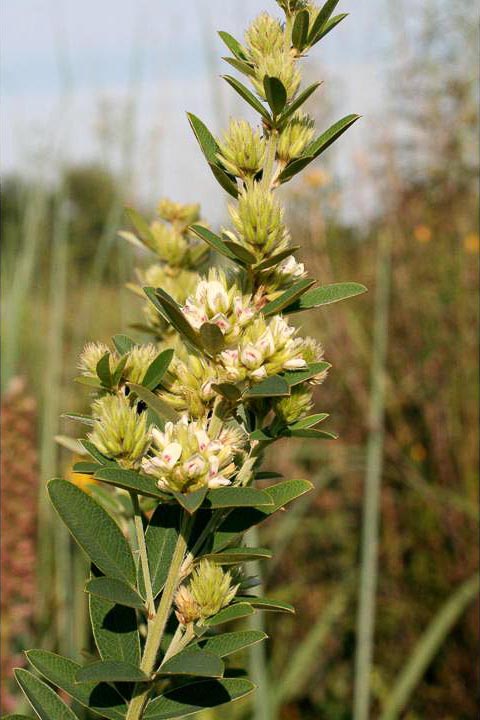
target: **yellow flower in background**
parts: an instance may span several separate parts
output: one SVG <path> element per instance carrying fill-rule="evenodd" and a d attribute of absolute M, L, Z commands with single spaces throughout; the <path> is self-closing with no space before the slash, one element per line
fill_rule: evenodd
<path fill-rule="evenodd" d="M 472 232 L 466 235 L 463 240 L 463 246 L 465 251 L 470 254 L 479 254 L 480 250 L 480 238 L 478 233 Z"/>
<path fill-rule="evenodd" d="M 318 169 L 316 170 L 312 170 L 307 173 L 304 178 L 305 183 L 309 186 L 313 188 L 319 188 L 324 187 L 331 182 L 331 177 L 329 173 L 324 170 Z"/>
<path fill-rule="evenodd" d="M 88 494 L 90 493 L 90 486 L 98 484 L 98 481 L 94 479 L 93 475 L 73 472 L 73 467 L 76 462 L 84 461 L 86 457 L 79 455 L 74 455 L 72 458 L 72 463 L 68 471 L 68 479 L 75 485 L 82 490 Z"/>
<path fill-rule="evenodd" d="M 431 228 L 424 224 L 420 224 L 414 227 L 413 234 L 418 243 L 419 242 L 423 244 L 429 243 L 432 237 L 432 233 Z"/>

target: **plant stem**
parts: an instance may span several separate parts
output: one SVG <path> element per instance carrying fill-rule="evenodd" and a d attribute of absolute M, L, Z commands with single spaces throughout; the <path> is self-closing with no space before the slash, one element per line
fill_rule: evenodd
<path fill-rule="evenodd" d="M 270 134 L 268 139 L 261 183 L 263 188 L 266 190 L 271 190 L 272 181 L 274 174 L 274 169 L 277 145 L 277 133 L 275 130 L 271 130 Z"/>
<path fill-rule="evenodd" d="M 146 593 L 148 617 L 150 621 L 155 615 L 155 607 L 149 565 L 145 540 L 142 516 L 139 504 L 138 495 L 134 492 L 130 493 L 134 512 L 134 520 L 140 558 Z"/>
<path fill-rule="evenodd" d="M 192 525 L 192 517 L 185 513 L 182 517 L 182 521 L 179 536 L 157 612 L 155 617 L 148 629 L 148 633 L 142 660 L 140 667 L 149 677 L 154 671 L 157 657 L 174 598 L 180 579 L 180 571 L 187 547 L 190 532 Z M 125 720 L 141 720 L 145 704 L 152 689 L 150 685 L 145 686 L 145 682 L 136 685 Z"/>
<path fill-rule="evenodd" d="M 367 446 L 367 464 L 365 480 L 362 528 L 362 538 L 360 592 L 357 619 L 357 642 L 355 662 L 354 710 L 354 720 L 369 720 L 371 674 L 375 619 L 376 593 L 378 566 L 378 547 L 380 490 L 383 462 L 386 364 L 390 288 L 391 276 L 391 239 L 389 233 L 380 236 L 376 274 L 377 286 L 375 305 L 373 352 L 371 371 L 370 428 Z"/>

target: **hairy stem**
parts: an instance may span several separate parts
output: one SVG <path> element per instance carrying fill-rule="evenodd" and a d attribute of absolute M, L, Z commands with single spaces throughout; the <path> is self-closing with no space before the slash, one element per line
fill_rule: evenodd
<path fill-rule="evenodd" d="M 144 533 L 142 517 L 137 494 L 132 492 L 130 493 L 134 512 L 134 520 L 140 559 L 144 582 L 146 591 L 147 607 L 149 622 L 155 615 L 155 606 L 148 559 Z"/>
<path fill-rule="evenodd" d="M 184 558 L 192 525 L 192 517 L 184 513 L 177 543 L 156 615 L 149 627 L 143 657 L 140 667 L 149 677 L 154 671 L 157 657 L 170 612 L 176 590 L 180 581 L 180 571 Z M 126 720 L 141 720 L 145 704 L 151 691 L 151 687 L 142 683 L 136 685 L 133 697 L 126 716 Z"/>
<path fill-rule="evenodd" d="M 261 182 L 265 190 L 270 190 L 272 185 L 272 181 L 274 177 L 276 152 L 277 149 L 278 133 L 273 129 L 270 133 L 267 144 L 265 159 L 263 170 L 262 178 Z"/>

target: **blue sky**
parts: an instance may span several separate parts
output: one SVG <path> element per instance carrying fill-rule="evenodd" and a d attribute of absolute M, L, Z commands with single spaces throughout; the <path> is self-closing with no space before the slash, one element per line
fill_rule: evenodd
<path fill-rule="evenodd" d="M 185 201 L 201 200 L 209 214 L 220 215 L 214 193 L 215 183 L 204 165 L 186 121 L 185 111 L 189 109 L 203 118 L 218 133 L 233 113 L 251 117 L 219 76 L 226 70 L 219 57 L 226 52 L 215 30 L 223 28 L 240 38 L 248 22 L 261 10 L 278 11 L 272 0 L 85 0 L 4 0 L 2 7 L 1 85 L 2 101 L 1 157 L 3 173 L 13 170 L 50 176 L 61 161 L 86 161 L 103 158 L 118 168 L 121 161 L 128 172 L 128 193 L 149 201 L 164 193 Z M 307 77 L 326 80 L 313 109 L 326 123 L 354 110 L 366 116 L 343 140 L 341 160 L 336 162 L 339 172 L 353 178 L 353 167 L 364 150 L 369 135 L 383 124 L 389 19 L 382 0 L 341 0 L 338 9 L 352 15 L 316 48 L 305 65 Z M 129 100 L 131 112 L 125 116 Z"/>

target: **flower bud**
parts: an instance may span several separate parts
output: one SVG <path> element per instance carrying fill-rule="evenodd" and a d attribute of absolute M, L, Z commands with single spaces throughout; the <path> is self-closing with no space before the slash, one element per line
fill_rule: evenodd
<path fill-rule="evenodd" d="M 259 260 L 273 253 L 277 253 L 288 247 L 289 235 L 283 221 L 283 211 L 280 205 L 276 200 L 272 192 L 264 189 L 257 183 L 241 192 L 237 206 L 229 205 L 229 213 L 235 228 L 239 235 L 239 241 L 256 254 Z"/>
<path fill-rule="evenodd" d="M 139 384 L 142 382 L 148 368 L 158 354 L 158 348 L 152 344 L 136 345 L 128 354 L 128 356 L 123 373 L 124 378 L 129 382 Z"/>
<path fill-rule="evenodd" d="M 286 424 L 290 424 L 306 416 L 311 410 L 313 406 L 312 397 L 312 391 L 307 385 L 303 385 L 294 386 L 291 390 L 291 396 L 273 399 L 273 409 L 278 417 Z"/>
<path fill-rule="evenodd" d="M 210 410 L 214 400 L 217 396 L 212 387 L 213 383 L 220 382 L 216 367 L 205 358 L 186 350 L 185 346 L 180 345 L 169 367 L 168 374 L 164 376 L 163 383 L 166 389 L 158 392 L 159 397 L 180 412 L 187 412 L 193 418 L 200 418 L 206 416 Z"/>
<path fill-rule="evenodd" d="M 298 90 L 301 80 L 301 76 L 296 64 L 295 60 L 290 53 L 283 50 L 276 50 L 271 53 L 259 59 L 258 63 L 255 68 L 255 76 L 250 79 L 261 98 L 266 99 L 264 84 L 264 78 L 267 76 L 279 78 L 286 91 L 288 101 L 292 100 Z"/>
<path fill-rule="evenodd" d="M 202 559 L 192 573 L 188 587 L 182 585 L 175 597 L 176 612 L 178 620 L 184 625 L 197 620 L 203 620 L 215 615 L 223 608 L 230 604 L 240 586 L 232 584 L 232 577 L 229 571 L 225 572 L 222 567 L 206 559 Z"/>
<path fill-rule="evenodd" d="M 322 345 L 312 337 L 303 338 L 302 345 L 301 354 L 306 363 L 309 364 L 320 362 L 324 359 L 324 353 Z M 328 374 L 328 370 L 325 370 L 309 379 L 308 383 L 312 385 L 317 385 L 323 383 Z"/>
<path fill-rule="evenodd" d="M 184 228 L 193 223 L 197 222 L 200 218 L 200 204 L 185 204 L 177 203 L 167 198 L 164 198 L 158 203 L 157 210 L 159 217 L 167 222 L 178 225 Z"/>
<path fill-rule="evenodd" d="M 314 134 L 314 120 L 299 111 L 285 127 L 280 134 L 277 149 L 277 155 L 279 160 L 285 164 L 300 156 L 313 138 Z"/>
<path fill-rule="evenodd" d="M 261 136 L 259 132 L 254 130 L 247 121 L 243 121 L 231 120 L 228 130 L 224 136 L 223 140 L 219 140 L 218 144 L 221 151 L 216 155 L 227 171 L 234 175 L 243 178 L 251 177 L 257 174 L 263 165 L 265 154 L 265 141 Z"/>
<path fill-rule="evenodd" d="M 147 417 L 145 413 L 139 414 L 136 406 L 130 406 L 129 400 L 122 395 L 108 395 L 94 402 L 92 407 L 94 422 L 93 431 L 88 435 L 89 439 L 102 454 L 117 461 L 123 467 L 128 469 L 137 467 L 150 446 L 151 436 L 151 429 L 147 427 Z"/>
<path fill-rule="evenodd" d="M 234 342 L 242 330 L 252 319 L 255 313 L 255 309 L 252 304 L 251 296 L 243 294 L 238 285 L 226 276 L 224 272 L 214 268 L 209 271 L 208 276 L 199 282 L 193 294 L 188 297 L 182 309 L 185 316 L 193 327 L 198 330 L 204 323 L 209 322 L 217 325 L 223 333 L 227 344 Z"/>
<path fill-rule="evenodd" d="M 258 64 L 260 60 L 266 56 L 283 49 L 284 45 L 284 34 L 283 29 L 279 21 L 267 13 L 263 12 L 253 20 L 245 34 L 246 49 L 249 57 L 254 64 Z"/>
<path fill-rule="evenodd" d="M 308 6 L 307 0 L 276 0 L 278 5 L 284 10 L 287 15 L 290 15 L 303 9 Z"/>
<path fill-rule="evenodd" d="M 306 277 L 307 274 L 303 263 L 297 262 L 294 256 L 290 255 L 278 264 L 278 265 L 268 269 L 262 273 L 262 283 L 268 300 L 273 300 L 295 282 Z"/>
<path fill-rule="evenodd" d="M 97 342 L 88 342 L 85 346 L 79 358 L 78 367 L 82 375 L 96 378 L 97 376 L 96 368 L 98 363 L 106 353 L 111 353 L 109 361 L 110 367 L 110 371 L 113 372 L 116 363 L 119 359 L 117 353 L 112 353 L 110 349 L 105 343 Z"/>
<path fill-rule="evenodd" d="M 195 491 L 203 487 L 214 488 L 230 484 L 231 478 L 237 470 L 233 460 L 243 447 L 244 441 L 241 432 L 224 428 L 216 439 L 209 438 L 207 420 L 191 421 L 184 417 L 176 423 L 167 423 L 163 432 L 154 427 L 152 433 L 153 443 L 150 457 L 142 459 L 142 471 L 157 478 L 157 485 L 161 490 L 186 493 Z"/>
<path fill-rule="evenodd" d="M 154 243 L 152 249 L 160 259 L 173 267 L 179 267 L 188 266 L 189 262 L 189 244 L 187 239 L 177 227 L 167 225 L 159 221 L 155 221 L 149 226 L 154 239 Z"/>

